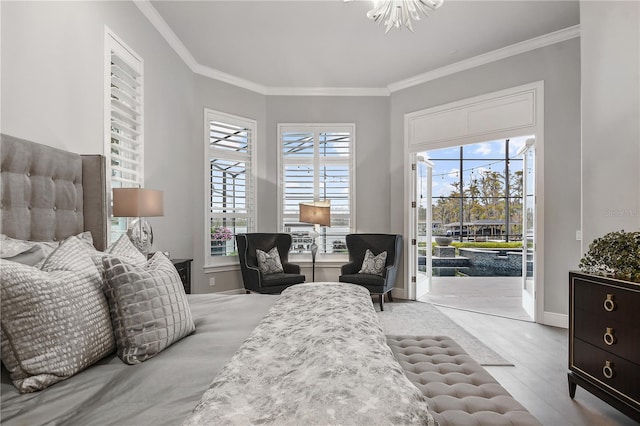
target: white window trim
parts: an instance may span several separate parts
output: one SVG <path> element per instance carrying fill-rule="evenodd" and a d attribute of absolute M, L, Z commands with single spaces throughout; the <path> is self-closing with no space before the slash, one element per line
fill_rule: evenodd
<path fill-rule="evenodd" d="M 218 256 L 212 257 L 209 253 L 211 248 L 209 234 L 211 220 L 209 200 L 211 199 L 208 169 L 209 171 L 209 147 L 210 137 L 208 124 L 211 117 L 215 117 L 230 124 L 241 123 L 250 127 L 252 132 L 250 162 L 251 160 L 251 175 L 247 178 L 250 179 L 252 190 L 252 200 L 253 209 L 249 214 L 251 226 L 256 227 L 257 211 L 257 174 L 258 128 L 256 120 L 240 116 L 230 114 L 207 108 L 205 107 L 203 119 L 203 146 L 204 184 L 204 191 L 205 209 L 203 230 L 207 236 L 204 240 L 203 254 L 204 254 L 204 273 L 232 271 L 239 270 L 238 256 Z"/>
<path fill-rule="evenodd" d="M 140 129 L 142 129 L 139 136 L 136 141 L 140 145 L 142 152 L 139 164 L 138 182 L 141 187 L 144 187 L 144 137 L 145 133 L 144 128 L 144 101 L 145 97 L 144 92 L 144 60 L 107 26 L 105 26 L 104 47 L 104 62 L 103 66 L 104 74 L 103 87 L 104 85 L 103 100 L 104 121 L 103 124 L 104 138 L 103 151 L 106 161 L 106 175 L 105 184 L 107 187 L 107 195 L 108 217 L 110 222 L 112 213 L 111 208 L 112 197 L 111 166 L 111 120 L 112 116 L 111 103 L 111 50 L 118 52 L 121 57 L 129 57 L 139 64 L 139 69 L 135 69 L 140 73 L 141 90 L 140 88 Z M 109 228 L 107 234 L 107 244 L 109 244 L 111 239 L 111 226 L 109 223 Z"/>
<path fill-rule="evenodd" d="M 355 171 L 356 159 L 356 127 L 355 123 L 278 123 L 277 128 L 278 152 L 277 159 L 278 215 L 278 232 L 283 232 L 284 214 L 284 180 L 283 167 L 285 163 L 283 156 L 282 134 L 285 132 L 301 132 L 313 130 L 314 134 L 321 131 L 346 131 L 350 132 L 352 139 L 349 162 L 349 185 L 350 197 L 349 201 L 350 217 L 350 233 L 356 232 L 356 175 Z M 330 266 L 335 262 L 344 263 L 348 258 L 348 254 L 342 253 L 318 253 L 316 262 Z M 305 253 L 301 254 L 292 252 L 289 255 L 290 260 L 295 260 L 295 263 L 304 264 L 309 257 L 310 259 L 310 253 Z M 314 169 L 317 169 L 319 158 L 314 158 Z M 324 160 L 326 164 L 330 164 L 331 160 Z"/>

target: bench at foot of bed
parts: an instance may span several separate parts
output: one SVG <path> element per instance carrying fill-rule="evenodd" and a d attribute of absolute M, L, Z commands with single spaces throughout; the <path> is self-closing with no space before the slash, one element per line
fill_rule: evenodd
<path fill-rule="evenodd" d="M 475 361 L 451 338 L 444 336 L 421 336 L 395 335 L 386 337 L 388 344 L 403 368 L 408 378 L 428 399 L 429 409 L 440 426 L 451 425 L 542 425 L 539 421 L 533 416 L 500 385 L 480 364 Z"/>

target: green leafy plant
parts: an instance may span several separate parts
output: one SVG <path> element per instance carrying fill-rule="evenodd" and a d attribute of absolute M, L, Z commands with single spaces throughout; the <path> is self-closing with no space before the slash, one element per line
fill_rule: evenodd
<path fill-rule="evenodd" d="M 579 267 L 581 271 L 586 273 L 611 277 L 618 279 L 636 282 L 640 282 L 640 232 L 624 232 L 623 230 L 619 232 L 612 232 L 608 233 L 602 237 L 596 239 L 589 245 L 589 249 L 585 256 L 580 260 Z"/>

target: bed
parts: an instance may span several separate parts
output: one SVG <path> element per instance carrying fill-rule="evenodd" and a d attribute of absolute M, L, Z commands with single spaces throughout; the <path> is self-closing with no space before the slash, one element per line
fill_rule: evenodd
<path fill-rule="evenodd" d="M 335 283 L 315 283 L 293 286 L 281 295 L 186 295 L 177 291 L 161 296 L 165 299 L 187 298 L 189 312 L 188 319 L 195 327 L 170 344 L 154 352 L 152 357 L 134 358 L 131 366 L 123 362 L 127 354 L 118 349 L 65 378 L 34 392 L 28 387 L 17 390 L 15 367 L 4 368 L 17 355 L 13 352 L 19 341 L 11 327 L 16 322 L 12 315 L 14 305 L 3 305 L 2 327 L 3 337 L 2 351 L 1 420 L 6 425 L 41 424 L 88 425 L 125 424 L 146 425 L 253 424 L 257 423 L 278 424 L 435 424 L 425 397 L 407 378 L 388 345 L 367 291 L 359 286 Z M 2 234 L 14 239 L 59 244 L 40 267 L 44 271 L 63 247 L 81 247 L 80 236 L 89 232 L 98 254 L 113 249 L 113 244 L 107 247 L 107 201 L 104 158 L 100 156 L 82 156 L 2 134 L 2 180 L 1 184 Z M 115 320 L 118 310 L 111 305 L 116 291 L 110 280 L 135 275 L 108 275 L 127 267 L 113 251 L 95 266 L 106 271 L 90 273 L 91 279 L 109 277 L 109 285 L 102 287 L 107 297 L 116 340 L 125 326 Z M 10 286 L 5 270 L 18 270 L 22 284 L 30 284 L 25 267 L 3 261 L 3 289 L 12 288 L 12 297 L 19 302 L 22 287 Z M 144 265 L 129 266 L 140 275 L 156 263 L 163 266 L 161 253 Z M 64 267 L 51 273 L 70 273 Z"/>

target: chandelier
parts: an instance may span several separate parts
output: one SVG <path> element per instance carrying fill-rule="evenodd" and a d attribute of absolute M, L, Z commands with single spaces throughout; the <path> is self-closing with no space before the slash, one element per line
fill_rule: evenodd
<path fill-rule="evenodd" d="M 392 27 L 399 28 L 403 25 L 413 32 L 411 20 L 420 20 L 420 11 L 426 16 L 429 16 L 428 12 L 439 8 L 442 4 L 444 0 L 374 0 L 374 8 L 367 13 L 367 17 L 374 20 L 379 25 L 383 23 L 386 26 L 385 35 Z"/>

